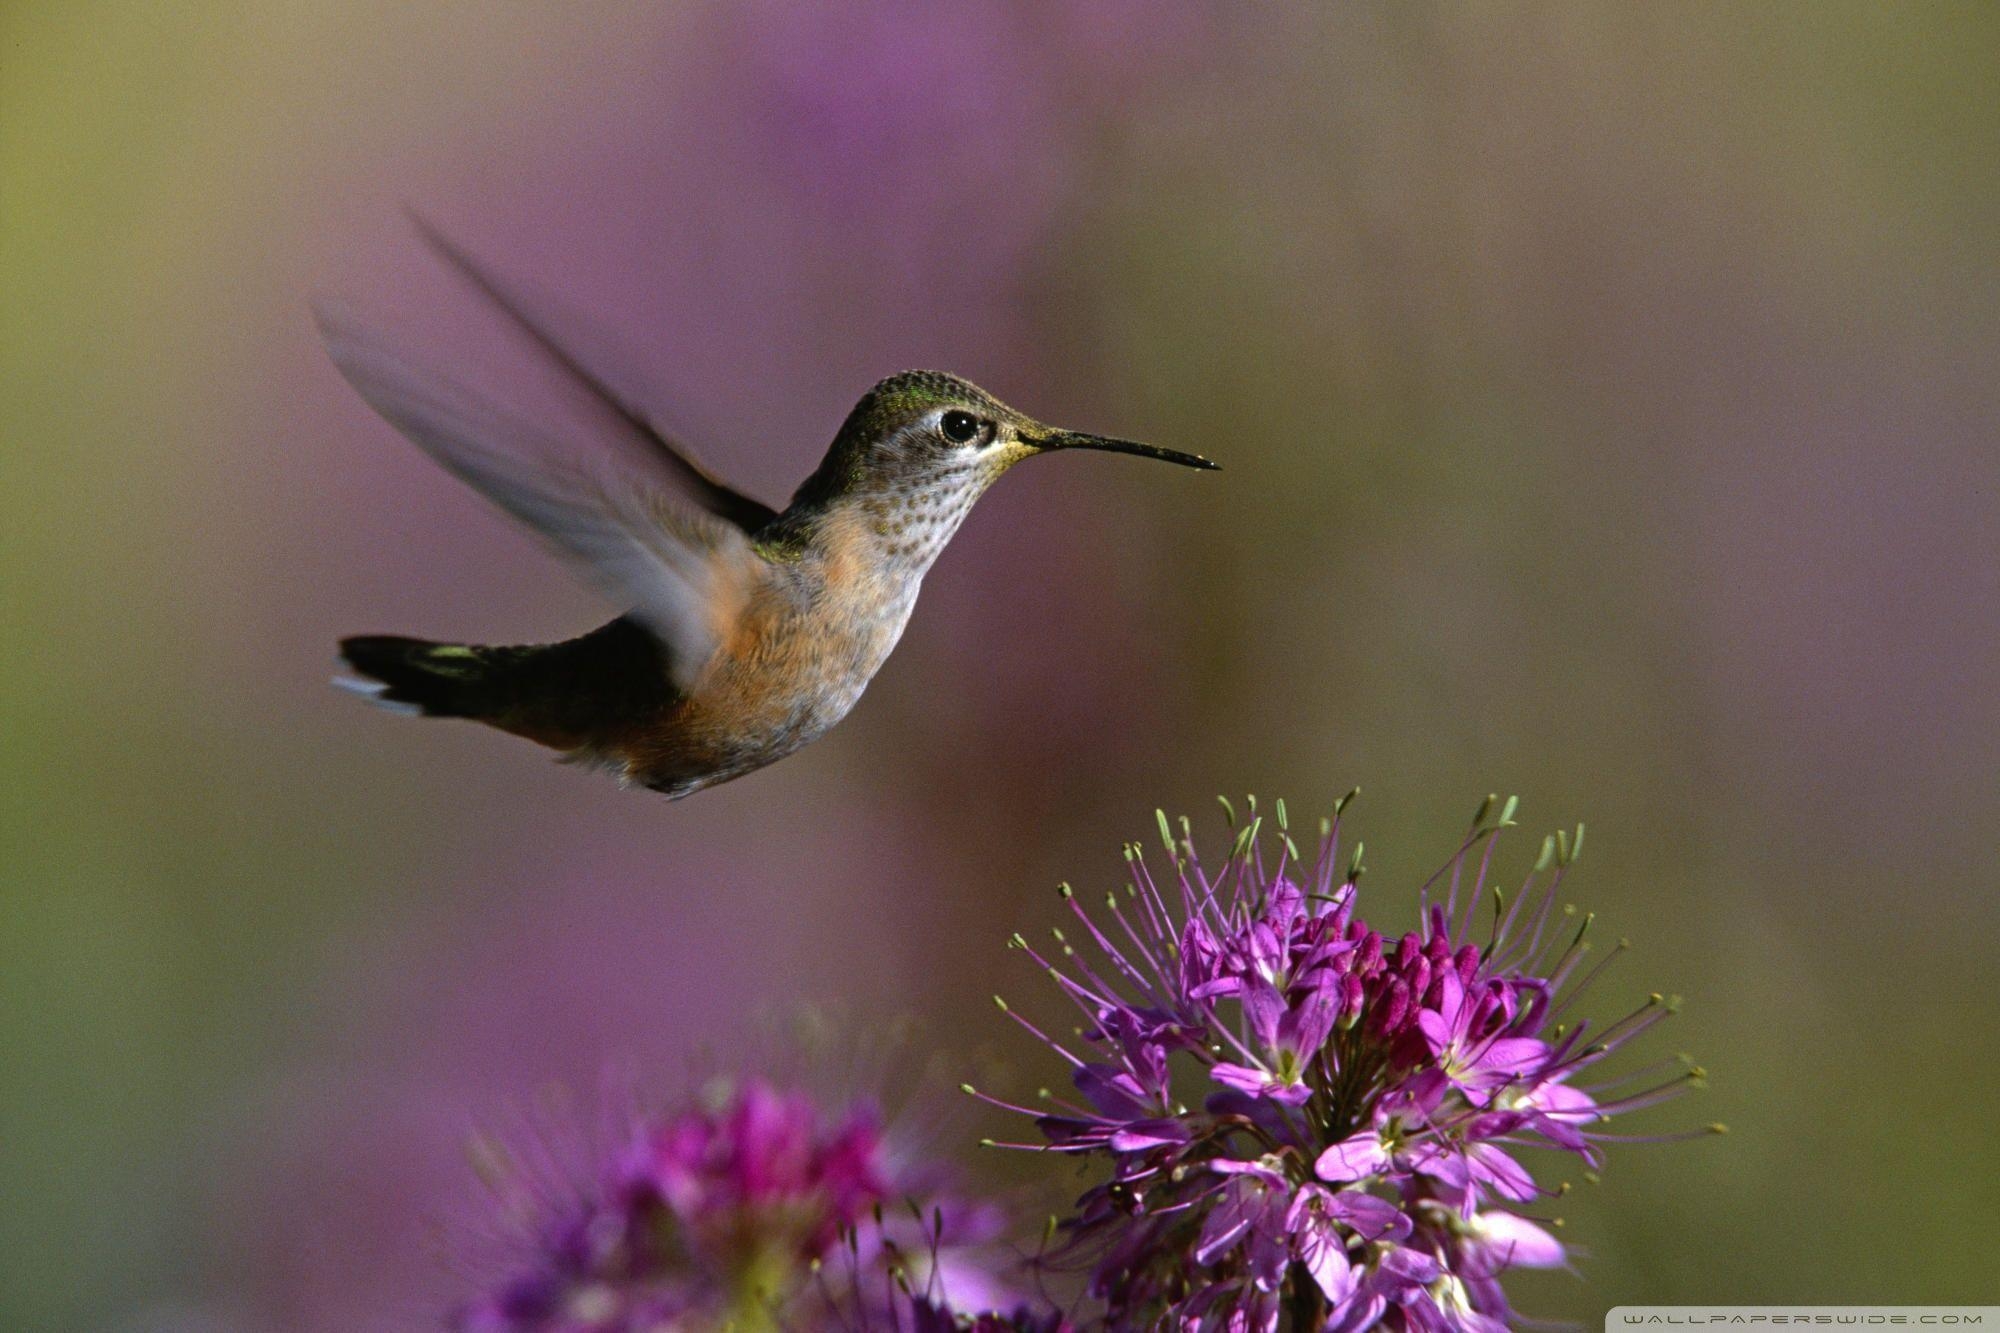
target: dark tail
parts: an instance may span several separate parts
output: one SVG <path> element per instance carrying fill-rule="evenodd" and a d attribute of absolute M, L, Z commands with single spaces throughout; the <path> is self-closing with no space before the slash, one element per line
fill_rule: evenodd
<path fill-rule="evenodd" d="M 513 652 L 393 636 L 356 636 L 340 641 L 341 658 L 367 680 L 339 679 L 336 683 L 386 709 L 413 715 L 485 719 L 499 710 L 508 692 L 502 688 L 507 662 L 499 655 Z"/>
<path fill-rule="evenodd" d="M 487 646 L 440 643 L 398 636 L 358 636 L 340 641 L 341 658 L 363 679 L 339 678 L 335 683 L 388 710 L 419 716 L 473 719 L 564 751 L 598 743 L 630 726 L 645 723 L 674 701 L 658 641 L 631 621 L 622 618 L 580 638 L 549 645 Z"/>

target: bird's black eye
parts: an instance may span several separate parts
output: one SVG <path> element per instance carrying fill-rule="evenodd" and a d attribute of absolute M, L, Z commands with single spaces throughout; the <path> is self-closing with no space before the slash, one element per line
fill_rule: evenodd
<path fill-rule="evenodd" d="M 940 421 L 940 430 L 947 439 L 958 444 L 967 444 L 979 435 L 983 424 L 970 413 L 954 409 L 944 414 Z"/>

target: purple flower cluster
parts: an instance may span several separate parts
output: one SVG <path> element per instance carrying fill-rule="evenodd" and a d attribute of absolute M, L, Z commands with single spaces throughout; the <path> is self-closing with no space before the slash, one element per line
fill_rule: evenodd
<path fill-rule="evenodd" d="M 715 1101 L 660 1120 L 634 1116 L 579 1179 L 543 1144 L 516 1145 L 491 1181 L 504 1207 L 520 1222 L 509 1261 L 485 1295 L 458 1310 L 450 1323 L 461 1333 L 636 1333 L 685 1328 L 894 1330 L 903 1333 L 950 1327 L 956 1318 L 944 1295 L 956 1269 L 972 1293 L 991 1293 L 982 1265 L 967 1259 L 992 1240 L 1003 1222 L 994 1209 L 967 1204 L 945 1190 L 935 1172 L 897 1164 L 872 1110 L 861 1106 L 828 1120 L 809 1096 L 750 1081 L 726 1087 Z"/>
<path fill-rule="evenodd" d="M 1096 915 L 1063 890 L 1079 927 L 1057 930 L 1052 954 L 1014 938 L 1084 1013 L 1070 1045 L 1000 1004 L 1068 1063 L 1076 1096 L 1043 1094 L 1034 1108 L 974 1096 L 1034 1118 L 1042 1141 L 1005 1145 L 1102 1161 L 1109 1170 L 1058 1223 L 1054 1261 L 1083 1269 L 1082 1295 L 1066 1310 L 999 1277 L 1019 1260 L 1001 1245 L 1002 1210 L 965 1200 L 944 1172 L 899 1153 L 868 1106 L 828 1117 L 810 1096 L 742 1080 L 671 1116 L 629 1116 L 571 1172 L 544 1143 L 518 1145 L 489 1176 L 517 1232 L 495 1279 L 451 1321 L 459 1333 L 624 1333 L 727 1328 L 742 1333 L 1308 1332 L 1501 1333 L 1517 1322 L 1500 1281 L 1508 1269 L 1564 1267 L 1569 1256 L 1539 1205 L 1568 1187 L 1543 1187 L 1522 1162 L 1523 1149 L 1568 1154 L 1594 1179 L 1608 1119 L 1679 1093 L 1702 1072 L 1669 1059 L 1605 1078 L 1600 1065 L 1674 1009 L 1661 995 L 1602 1027 L 1570 1012 L 1604 967 L 1584 968 L 1589 918 L 1570 923 L 1557 894 L 1583 833 L 1553 835 L 1516 892 L 1488 887 L 1495 847 L 1515 808 L 1488 798 L 1457 851 L 1417 894 L 1417 928 L 1388 936 L 1357 915 L 1360 845 L 1342 866 L 1338 804 L 1309 863 L 1290 838 L 1282 802 L 1268 831 L 1256 808 L 1217 871 L 1203 868 L 1184 820 L 1178 840 L 1161 817 L 1175 875 L 1163 884 L 1129 845 L 1130 883 Z"/>
<path fill-rule="evenodd" d="M 1566 1249 L 1532 1210 L 1551 1195 L 1521 1163 L 1519 1149 L 1556 1149 L 1595 1169 L 1606 1119 L 1675 1094 L 1702 1071 L 1651 1066 L 1593 1086 L 1582 1081 L 1601 1061 L 1672 1011 L 1660 995 L 1603 1028 L 1565 1016 L 1601 967 L 1579 974 L 1588 923 L 1566 924 L 1555 894 L 1583 834 L 1553 836 L 1517 894 L 1486 889 L 1493 848 L 1515 807 L 1487 800 L 1462 846 L 1419 895 L 1419 929 L 1390 938 L 1356 915 L 1361 848 L 1340 872 L 1338 817 L 1324 824 L 1317 858 L 1302 861 L 1278 805 L 1274 840 L 1254 813 L 1219 872 L 1204 871 L 1183 821 L 1180 841 L 1160 822 L 1178 873 L 1163 890 L 1136 846 L 1127 847 L 1132 882 L 1095 918 L 1064 888 L 1086 941 L 1057 932 L 1053 959 L 1015 938 L 1084 1012 L 1076 1053 L 1007 1008 L 1069 1064 L 1078 1099 L 1049 1096 L 1032 1114 L 1046 1142 L 1014 1145 L 1104 1158 L 1111 1174 L 1080 1198 L 1066 1234 L 1112 1329 L 1457 1331 L 1502 1333 L 1512 1316 L 1499 1279 L 1507 1268 L 1563 1266 Z M 1477 906 L 1491 900 L 1491 926 L 1480 943 L 1470 938 Z"/>

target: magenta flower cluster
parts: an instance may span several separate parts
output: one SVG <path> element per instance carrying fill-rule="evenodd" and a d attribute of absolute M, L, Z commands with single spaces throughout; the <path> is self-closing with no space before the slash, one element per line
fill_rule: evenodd
<path fill-rule="evenodd" d="M 1066 890 L 1082 938 L 1057 931 L 1053 958 L 1015 937 L 1084 1013 L 1075 1051 L 1014 1014 L 1069 1065 L 1077 1098 L 1048 1097 L 1032 1114 L 1045 1142 L 1016 1145 L 1104 1159 L 1110 1175 L 1083 1195 L 1065 1226 L 1069 1251 L 1088 1267 L 1089 1289 L 1113 1329 L 1503 1331 L 1513 1316 L 1499 1279 L 1508 1268 L 1563 1266 L 1566 1250 L 1537 1209 L 1562 1188 L 1542 1187 L 1522 1162 L 1523 1150 L 1549 1149 L 1595 1169 L 1607 1119 L 1677 1092 L 1700 1070 L 1648 1067 L 1611 1084 L 1585 1082 L 1598 1064 L 1671 1011 L 1660 995 L 1603 1028 L 1567 1015 L 1595 972 L 1579 974 L 1587 930 L 1554 907 L 1563 872 L 1581 845 L 1582 831 L 1549 839 L 1535 871 L 1512 897 L 1486 889 L 1494 841 L 1514 810 L 1488 800 L 1457 853 L 1424 890 L 1418 929 L 1388 937 L 1357 915 L 1360 852 L 1340 871 L 1338 819 L 1326 824 L 1316 859 L 1302 861 L 1286 831 L 1254 818 L 1213 873 L 1161 822 L 1176 872 L 1163 889 L 1136 846 L 1127 849 L 1132 881 L 1097 918 Z M 1475 941 L 1472 920 L 1486 903 L 1491 926 Z"/>
<path fill-rule="evenodd" d="M 927 1166 L 899 1166 L 870 1107 L 857 1107 L 827 1119 L 810 1096 L 752 1081 L 725 1086 L 711 1104 L 660 1118 L 636 1117 L 580 1176 L 554 1163 L 545 1145 L 516 1145 L 492 1185 L 523 1226 L 486 1294 L 457 1311 L 450 1323 L 460 1333 L 651 1333 L 672 1328 L 922 1330 L 928 1317 L 954 1318 L 943 1292 L 955 1266 L 971 1275 L 970 1289 L 986 1294 L 985 1258 L 968 1259 L 993 1238 L 1001 1219 L 994 1208 L 963 1202 Z"/>
<path fill-rule="evenodd" d="M 523 1221 L 511 1259 L 452 1323 L 459 1333 L 633 1333 L 720 1328 L 762 1333 L 1308 1333 L 1501 1333 L 1518 1323 L 1501 1282 L 1509 1269 L 1564 1267 L 1569 1255 L 1546 1208 L 1568 1183 L 1541 1184 L 1527 1165 L 1533 1152 L 1595 1174 L 1611 1118 L 1681 1092 L 1702 1071 L 1670 1059 L 1604 1077 L 1603 1064 L 1675 1007 L 1659 994 L 1601 1027 L 1573 1011 L 1603 966 L 1585 968 L 1589 923 L 1557 902 L 1583 831 L 1548 838 L 1534 868 L 1512 894 L 1489 885 L 1495 846 L 1515 807 L 1488 799 L 1459 849 L 1417 894 L 1416 928 L 1388 935 L 1358 915 L 1361 848 L 1342 859 L 1338 804 L 1310 861 L 1293 844 L 1281 802 L 1268 825 L 1255 809 L 1216 869 L 1204 867 L 1183 820 L 1180 838 L 1160 819 L 1174 873 L 1157 880 L 1140 848 L 1128 845 L 1129 883 L 1094 913 L 1064 888 L 1074 921 L 1046 951 L 1014 938 L 1082 1013 L 1071 1041 L 1000 1005 L 1066 1062 L 1073 1091 L 1025 1106 L 966 1091 L 1033 1120 L 1039 1140 L 1002 1145 L 1090 1161 L 1102 1168 L 1032 1262 L 1002 1245 L 1004 1211 L 966 1199 L 938 1167 L 909 1160 L 866 1107 L 828 1117 L 810 1097 L 749 1080 L 676 1115 L 632 1118 L 580 1177 L 542 1168 L 547 1152 L 519 1154 L 499 1177 L 505 1210 Z"/>

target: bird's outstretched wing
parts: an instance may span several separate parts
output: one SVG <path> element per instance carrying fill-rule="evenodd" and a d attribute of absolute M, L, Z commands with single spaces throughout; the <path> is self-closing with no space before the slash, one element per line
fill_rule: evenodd
<path fill-rule="evenodd" d="M 590 584 L 625 605 L 664 645 L 674 685 L 685 692 L 699 676 L 746 605 L 759 561 L 742 529 L 709 513 L 698 511 L 644 482 L 560 461 L 565 452 L 540 429 L 425 367 L 386 337 L 363 327 L 339 306 L 322 302 L 314 306 L 322 334 L 336 366 L 366 401 L 435 460 L 534 531 Z"/>
<path fill-rule="evenodd" d="M 776 517 L 775 510 L 723 483 L 653 421 L 639 405 L 631 385 L 620 385 L 611 369 L 619 361 L 603 335 L 588 329 L 582 319 L 520 285 L 501 280 L 421 215 L 409 209 L 409 217 L 428 245 L 506 316 L 579 389 L 601 406 L 610 426 L 628 436 L 664 489 L 750 533 Z"/>

